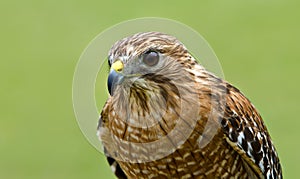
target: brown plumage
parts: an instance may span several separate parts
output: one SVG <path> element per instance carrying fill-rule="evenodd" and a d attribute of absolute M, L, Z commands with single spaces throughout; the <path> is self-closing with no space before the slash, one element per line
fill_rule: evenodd
<path fill-rule="evenodd" d="M 108 81 L 108 86 L 111 96 L 107 101 L 102 111 L 98 127 L 98 135 L 103 144 L 108 161 L 118 178 L 247 178 L 282 178 L 280 163 L 276 151 L 261 117 L 249 100 L 236 88 L 206 70 L 195 60 L 182 43 L 175 38 L 171 36 L 157 32 L 145 32 L 136 34 L 118 41 L 110 50 L 108 59 L 111 69 Z"/>

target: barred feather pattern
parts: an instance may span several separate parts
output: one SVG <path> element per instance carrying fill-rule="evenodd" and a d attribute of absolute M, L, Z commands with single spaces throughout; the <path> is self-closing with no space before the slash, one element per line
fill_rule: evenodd
<path fill-rule="evenodd" d="M 109 98 L 102 110 L 98 126 L 98 135 L 105 149 L 108 161 L 113 171 L 118 178 L 257 178 L 282 178 L 281 167 L 277 153 L 261 117 L 253 105 L 238 89 L 204 69 L 192 56 L 181 42 L 171 36 L 157 32 L 148 32 L 136 34 L 123 39 L 116 43 L 110 50 L 108 59 L 111 65 L 117 59 L 124 63 L 124 73 L 141 75 L 129 84 L 125 82 L 117 87 L 113 96 Z M 141 55 L 150 49 L 161 53 L 161 65 L 152 69 L 142 68 L 136 61 Z M 167 140 L 168 149 L 155 145 L 148 147 L 141 145 L 157 141 L 164 137 L 168 137 L 173 130 L 178 130 L 176 135 Z M 181 129 L 176 127 L 182 125 Z M 187 136 L 186 131 L 190 131 Z"/>

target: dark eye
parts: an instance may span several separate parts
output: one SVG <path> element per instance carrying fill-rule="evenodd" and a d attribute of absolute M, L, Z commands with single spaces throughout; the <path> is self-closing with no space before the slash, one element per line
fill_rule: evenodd
<path fill-rule="evenodd" d="M 157 52 L 153 51 L 148 51 L 150 52 L 145 52 L 147 53 L 143 54 L 143 61 L 146 65 L 151 66 L 153 66 L 157 64 L 159 60 L 159 54 Z"/>

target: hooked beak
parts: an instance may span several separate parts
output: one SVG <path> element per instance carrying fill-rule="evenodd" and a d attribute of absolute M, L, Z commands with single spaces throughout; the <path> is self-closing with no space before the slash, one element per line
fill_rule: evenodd
<path fill-rule="evenodd" d="M 120 61 L 118 60 L 112 64 L 110 73 L 109 74 L 107 82 L 108 90 L 111 96 L 113 96 L 114 91 L 116 87 L 116 86 L 122 82 L 124 77 L 121 73 L 123 69 L 123 63 Z"/>

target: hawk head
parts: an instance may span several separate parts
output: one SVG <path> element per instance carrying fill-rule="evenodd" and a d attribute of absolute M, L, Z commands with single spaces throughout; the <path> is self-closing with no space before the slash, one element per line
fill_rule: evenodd
<path fill-rule="evenodd" d="M 148 32 L 144 33 L 139 33 L 129 37 L 123 39 L 115 43 L 111 49 L 108 58 L 108 62 L 111 68 L 110 74 L 108 80 L 108 88 L 111 95 L 113 95 L 115 86 L 113 85 L 120 84 L 125 79 L 135 80 L 140 77 L 147 76 L 151 74 L 155 74 L 160 73 L 166 74 L 167 72 L 172 73 L 176 72 L 176 67 L 183 65 L 185 60 L 192 60 L 192 58 L 189 54 L 184 45 L 175 38 L 171 36 L 158 32 Z M 192 63 L 195 63 L 194 59 Z"/>
<path fill-rule="evenodd" d="M 146 32 L 137 34 L 125 38 L 115 43 L 109 52 L 108 61 L 110 68 L 110 73 L 108 79 L 108 89 L 114 104 L 126 119 L 136 124 L 149 126 L 152 120 L 153 122 L 161 119 L 163 115 L 168 108 L 176 109 L 184 95 L 191 93 L 191 89 L 194 84 L 194 74 L 190 70 L 197 64 L 195 59 L 190 54 L 182 43 L 172 36 L 158 32 Z M 141 118 L 146 118 L 146 120 L 141 120 Z M 192 101 L 194 99 L 185 99 Z M 191 96 L 186 98 L 192 98 L 192 94 Z"/>

